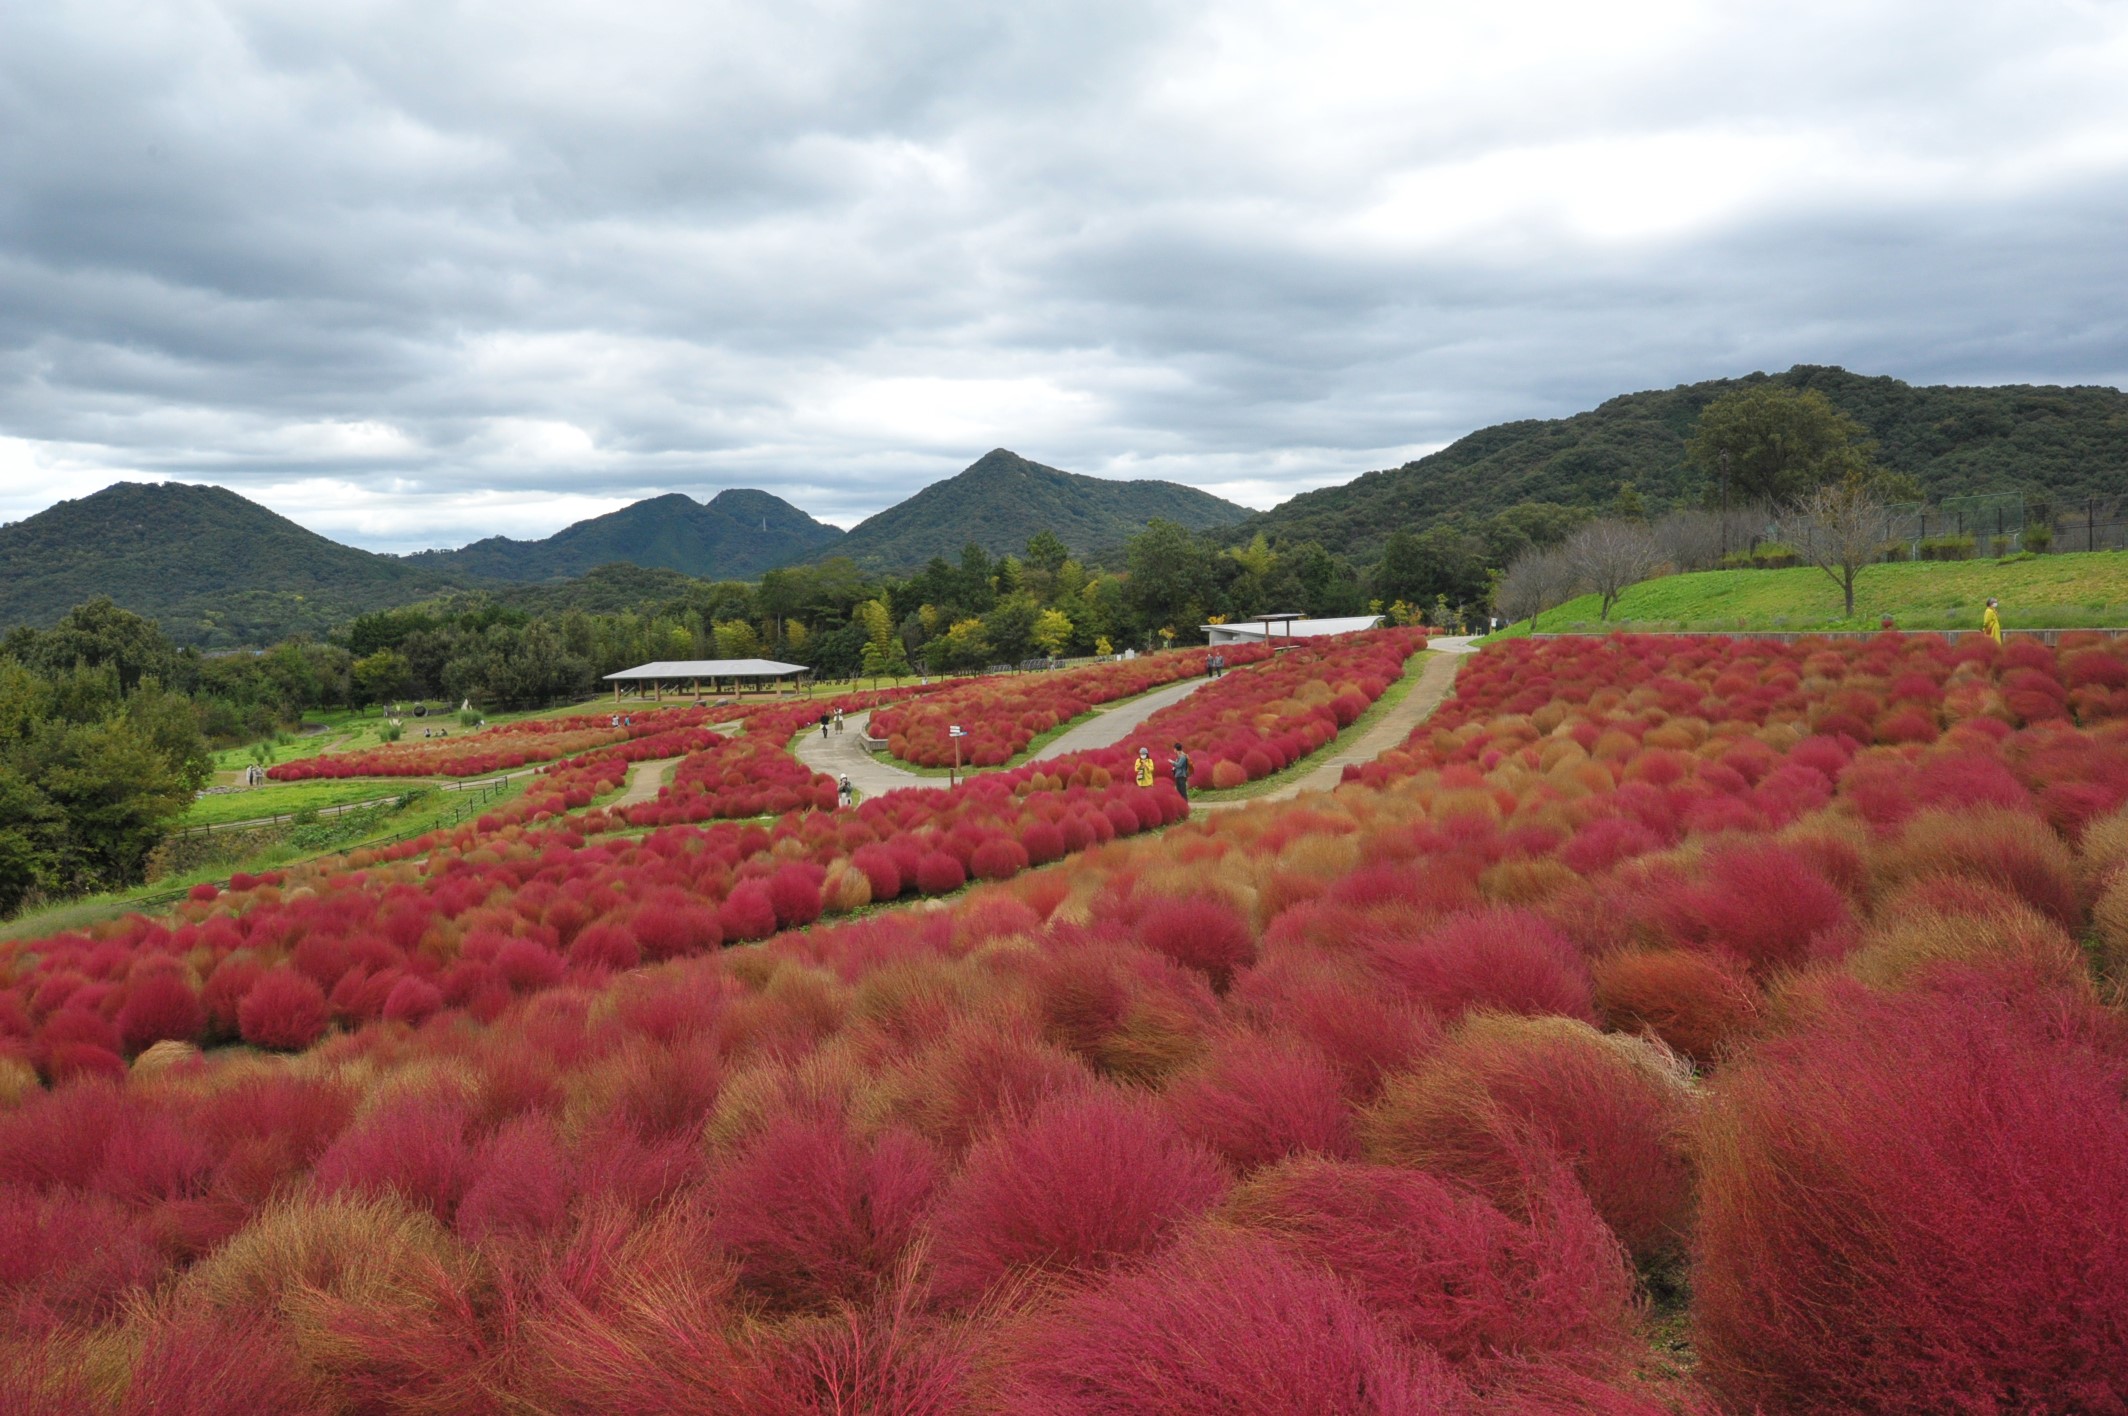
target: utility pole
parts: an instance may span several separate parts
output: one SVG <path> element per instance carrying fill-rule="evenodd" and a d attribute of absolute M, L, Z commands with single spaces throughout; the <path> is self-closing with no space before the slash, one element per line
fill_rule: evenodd
<path fill-rule="evenodd" d="M 1727 542 L 1729 500 L 1728 496 L 1730 457 L 1728 448 L 1722 448 L 1719 455 L 1720 474 L 1721 530 L 1720 534 L 1721 558 L 1725 560 L 1728 553 Z"/>

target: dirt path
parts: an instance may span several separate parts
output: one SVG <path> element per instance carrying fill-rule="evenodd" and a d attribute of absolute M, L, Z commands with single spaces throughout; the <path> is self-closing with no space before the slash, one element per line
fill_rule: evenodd
<path fill-rule="evenodd" d="M 632 765 L 625 792 L 608 807 L 625 807 L 654 800 L 662 787 L 668 784 L 681 757 L 663 759 L 645 760 Z"/>
<path fill-rule="evenodd" d="M 1339 785 L 1346 764 L 1363 764 L 1402 744 L 1414 729 L 1446 699 L 1465 655 L 1474 652 L 1470 637 L 1436 637 L 1427 646 L 1433 653 L 1422 668 L 1417 681 L 1403 699 L 1357 737 L 1337 744 L 1328 755 L 1302 775 L 1269 792 L 1250 797 L 1200 804 L 1199 810 L 1229 809 L 1257 802 L 1289 799 L 1306 791 L 1328 791 Z"/>

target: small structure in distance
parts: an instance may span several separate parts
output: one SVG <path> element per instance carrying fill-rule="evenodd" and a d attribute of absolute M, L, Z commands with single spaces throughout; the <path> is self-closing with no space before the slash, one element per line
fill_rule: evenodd
<path fill-rule="evenodd" d="M 1377 615 L 1311 619 L 1296 613 L 1257 615 L 1244 621 L 1223 624 L 1199 626 L 1211 646 L 1242 643 L 1259 643 L 1351 633 L 1378 627 L 1383 623 L 1383 616 Z"/>
<path fill-rule="evenodd" d="M 640 696 L 662 701 L 666 684 L 671 684 L 676 691 L 685 683 L 693 696 L 700 697 L 705 680 L 712 695 L 724 691 L 717 685 L 729 679 L 732 692 L 766 691 L 770 684 L 780 689 L 784 679 L 810 673 L 806 666 L 757 658 L 678 661 L 658 661 L 603 676 L 613 684 L 617 703 L 625 685 L 635 684 Z"/>

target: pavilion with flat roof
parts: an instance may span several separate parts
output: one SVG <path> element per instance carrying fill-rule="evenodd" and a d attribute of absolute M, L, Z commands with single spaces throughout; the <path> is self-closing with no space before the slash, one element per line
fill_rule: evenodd
<path fill-rule="evenodd" d="M 782 688 L 782 680 L 811 673 L 806 666 L 758 658 L 679 661 L 658 661 L 606 675 L 605 680 L 613 684 L 617 702 L 625 685 L 635 684 L 641 696 L 662 700 L 666 684 L 678 691 L 683 684 L 693 696 L 701 697 L 705 681 L 712 695 L 725 691 L 718 685 L 729 680 L 732 692 L 765 691 L 771 686 Z"/>

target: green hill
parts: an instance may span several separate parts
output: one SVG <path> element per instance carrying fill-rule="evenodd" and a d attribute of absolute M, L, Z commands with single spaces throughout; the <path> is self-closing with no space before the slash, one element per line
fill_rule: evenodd
<path fill-rule="evenodd" d="M 266 644 L 297 631 L 318 635 L 357 613 L 412 601 L 447 588 L 461 578 L 334 542 L 228 490 L 211 486 L 119 483 L 83 498 L 63 502 L 0 530 L 0 632 L 17 625 L 50 626 L 74 605 L 101 594 L 160 623 L 175 642 L 211 648 Z"/>
<path fill-rule="evenodd" d="M 1538 617 L 1542 632 L 1604 632 L 1616 629 L 1707 631 L 1873 629 L 1887 613 L 1901 630 L 1978 629 L 1986 597 L 1998 596 L 2003 623 L 2010 628 L 2128 627 L 2128 552 L 2099 551 L 1966 561 L 1885 563 L 1863 567 L 1857 579 L 1856 618 L 1844 619 L 1841 591 L 1821 570 L 1808 566 L 1779 570 L 1722 570 L 1661 577 L 1631 586 L 1622 594 L 1608 622 L 1598 622 L 1599 598 L 1591 594 L 1568 602 Z M 1529 633 L 1528 621 L 1520 621 L 1510 632 Z"/>
<path fill-rule="evenodd" d="M 964 544 L 973 539 L 993 554 L 1020 553 L 1033 535 L 1047 527 L 1079 554 L 1123 543 L 1156 516 L 1199 530 L 1237 522 L 1250 515 L 1247 509 L 1181 484 L 1153 480 L 1115 481 L 1066 472 L 1027 460 L 1007 450 L 997 448 L 954 477 L 934 484 L 858 525 L 824 554 L 847 556 L 869 571 L 914 569 L 934 556 L 956 557 Z"/>
<path fill-rule="evenodd" d="M 1912 386 L 1894 378 L 1858 376 L 1836 367 L 1798 365 L 1783 374 L 1716 380 L 1614 398 L 1587 412 L 1560 419 L 1510 422 L 1480 430 L 1427 457 L 1344 484 L 1302 494 L 1235 527 L 1237 539 L 1262 531 L 1274 540 L 1315 541 L 1359 559 L 1376 555 L 1389 534 L 1458 519 L 1480 519 L 1520 502 L 1549 502 L 1598 508 L 1612 504 L 1621 483 L 1631 483 L 1652 511 L 1701 498 L 1705 489 L 1699 473 L 1687 463 L 1684 447 L 1702 407 L 1728 391 L 1767 381 L 1817 390 L 1869 430 L 1882 465 L 1915 476 L 1931 498 L 2014 490 L 2063 510 L 2087 497 L 2117 495 L 2128 485 L 2128 394 L 2112 388 L 2013 385 L 1996 387 Z"/>
<path fill-rule="evenodd" d="M 406 558 L 411 564 L 465 578 L 504 582 L 543 582 L 583 575 L 600 566 L 620 562 L 711 579 L 747 578 L 836 545 L 845 534 L 838 528 L 817 521 L 786 501 L 759 490 L 727 489 L 703 504 L 679 492 L 648 499 L 602 516 L 575 523 L 543 540 L 521 541 L 497 535 L 456 550 L 423 552 Z"/>

